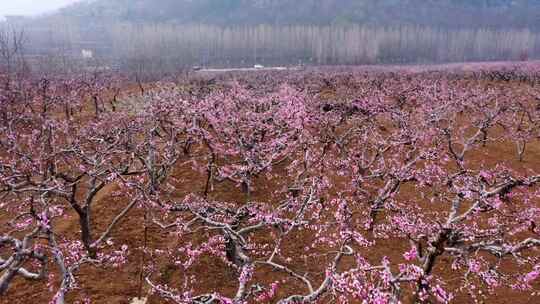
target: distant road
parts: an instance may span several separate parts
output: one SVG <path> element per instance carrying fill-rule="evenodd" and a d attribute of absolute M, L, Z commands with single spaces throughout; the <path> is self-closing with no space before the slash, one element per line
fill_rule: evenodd
<path fill-rule="evenodd" d="M 257 68 L 251 67 L 253 68 L 226 68 L 220 69 L 214 68 L 206 69 L 202 69 L 194 71 L 196 73 L 215 73 L 236 72 L 240 72 L 259 71 L 281 71 L 294 70 L 298 70 L 302 68 L 296 67 L 290 67 L 292 68 L 284 67 L 269 67 Z"/>
<path fill-rule="evenodd" d="M 443 71 L 461 71 L 463 72 L 481 70 L 487 70 L 501 68 L 511 69 L 521 66 L 535 67 L 540 70 L 540 60 L 529 60 L 527 61 L 496 61 L 474 62 L 461 62 L 433 64 L 401 64 L 350 65 L 332 66 L 328 65 L 322 66 L 304 66 L 282 67 L 277 67 L 223 68 L 204 68 L 193 71 L 196 74 L 210 74 L 215 73 L 238 72 L 276 71 L 295 71 L 316 69 L 318 70 L 349 71 L 383 71 L 404 70 L 410 72 Z"/>

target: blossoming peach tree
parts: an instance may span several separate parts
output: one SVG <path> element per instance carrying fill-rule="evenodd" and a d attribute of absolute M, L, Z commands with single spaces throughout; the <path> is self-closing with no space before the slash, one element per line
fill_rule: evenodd
<path fill-rule="evenodd" d="M 532 160 L 538 152 L 539 112 L 533 87 L 527 93 L 502 85 L 486 88 L 484 82 L 448 73 L 363 73 L 347 75 L 301 72 L 283 79 L 277 74 L 231 81 L 219 80 L 220 85 L 196 96 L 174 84 L 159 83 L 135 97 L 142 105 L 126 105 L 112 79 L 89 77 L 30 81 L 0 90 L 0 297 L 16 296 L 15 280 L 46 282 L 51 290 L 51 303 L 60 304 L 86 288 L 78 281 L 79 272 L 118 267 L 139 269 L 139 292 L 148 291 L 155 302 L 188 303 L 447 303 L 478 300 L 508 290 L 535 297 L 539 275 L 540 167 Z M 139 247 L 116 241 L 127 226 L 144 234 Z M 332 88 L 335 95 L 313 93 L 319 87 Z M 507 145 L 516 145 L 518 153 L 505 153 Z M 108 215 L 96 221 L 96 212 Z M 122 199 L 110 204 L 114 196 Z"/>

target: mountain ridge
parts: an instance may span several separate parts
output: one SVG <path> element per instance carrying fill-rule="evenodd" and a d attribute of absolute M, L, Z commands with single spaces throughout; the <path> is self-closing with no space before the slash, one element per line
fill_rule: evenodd
<path fill-rule="evenodd" d="M 257 0 L 89 0 L 73 4 L 59 11 L 59 15 L 74 17 L 90 21 L 107 19 L 130 22 L 163 22 L 184 24 L 189 23 L 200 23 L 233 26 L 233 25 L 272 24 L 286 25 L 291 24 L 321 25 L 332 24 L 345 24 L 349 23 L 375 25 L 411 25 L 453 27 L 503 27 L 540 28 L 540 0 L 377 0 Z"/>

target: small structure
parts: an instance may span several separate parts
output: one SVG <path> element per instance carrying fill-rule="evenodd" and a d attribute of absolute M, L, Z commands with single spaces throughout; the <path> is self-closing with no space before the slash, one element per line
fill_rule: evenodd
<path fill-rule="evenodd" d="M 265 67 L 263 65 L 257 64 L 253 66 L 255 67 L 253 68 L 258 69 L 262 69 Z"/>
<path fill-rule="evenodd" d="M 88 59 L 92 59 L 93 57 L 93 52 L 90 50 L 83 49 L 81 52 L 82 58 L 88 60 Z"/>

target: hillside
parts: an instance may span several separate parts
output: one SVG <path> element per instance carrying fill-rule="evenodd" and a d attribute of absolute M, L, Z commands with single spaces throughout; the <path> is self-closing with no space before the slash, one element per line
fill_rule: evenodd
<path fill-rule="evenodd" d="M 109 19 L 125 21 L 148 22 L 203 23 L 225 25 L 258 24 L 339 24 L 354 23 L 380 25 L 420 25 L 450 27 L 517 27 L 540 28 L 540 0 L 478 0 L 474 1 L 456 0 L 380 0 L 376 1 L 366 0 L 202 0 L 195 1 L 189 0 L 87 0 L 61 10 L 60 15 L 75 16 L 90 21 Z"/>
<path fill-rule="evenodd" d="M 143 71 L 147 74 L 172 72 L 192 66 L 243 67 L 261 64 L 268 66 L 299 65 L 338 65 L 416 63 L 441 63 L 454 62 L 540 59 L 540 0 L 437 0 L 220 0 L 84 0 L 43 17 L 20 21 L 29 42 L 27 49 L 31 54 L 45 58 L 57 57 L 53 64 L 65 69 L 64 58 L 80 59 L 82 50 L 91 50 L 101 61 L 129 72 Z M 51 66 L 51 60 L 46 61 L 42 66 Z"/>

